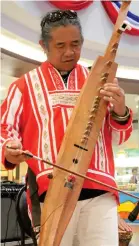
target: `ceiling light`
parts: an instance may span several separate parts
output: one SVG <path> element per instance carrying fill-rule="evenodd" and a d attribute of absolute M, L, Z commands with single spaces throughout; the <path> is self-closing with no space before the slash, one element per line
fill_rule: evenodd
<path fill-rule="evenodd" d="M 0 91 L 2 91 L 6 90 L 6 87 L 2 86 L 0 86 Z"/>
<path fill-rule="evenodd" d="M 0 47 L 25 57 L 38 61 L 43 62 L 47 59 L 46 54 L 44 54 L 43 50 L 40 49 L 42 48 L 33 47 L 33 45 L 25 44 L 25 42 L 20 41 L 14 38 L 12 38 L 7 35 L 1 34 L 1 42 Z M 139 70 L 138 68 L 134 68 L 128 67 L 119 66 L 117 70 L 116 77 L 122 78 L 133 79 L 137 80 L 139 77 Z M 86 67 L 90 67 L 95 62 L 91 60 L 82 59 L 82 57 L 78 63 Z"/>
<path fill-rule="evenodd" d="M 28 58 L 38 61 L 42 62 L 46 60 L 47 58 L 43 51 L 42 50 L 38 48 L 38 49 L 35 48 L 30 45 L 24 44 L 24 43 L 10 37 L 6 36 L 2 34 L 1 36 L 1 40 L 0 47 L 10 51 L 12 52 Z"/>

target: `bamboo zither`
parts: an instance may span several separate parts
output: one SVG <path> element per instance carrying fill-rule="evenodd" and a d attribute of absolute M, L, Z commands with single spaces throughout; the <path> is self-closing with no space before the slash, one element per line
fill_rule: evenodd
<path fill-rule="evenodd" d="M 127 23 L 124 22 L 131 1 L 126 1 L 122 3 L 112 36 L 105 53 L 103 57 L 98 57 L 81 91 L 66 130 L 62 144 L 57 159 L 56 165 L 64 167 L 69 170 L 69 175 L 65 171 L 54 168 L 53 177 L 49 185 L 42 212 L 41 221 L 41 226 L 39 246 L 59 246 L 63 235 L 69 222 L 75 208 L 83 183 L 84 179 L 78 176 L 76 176 L 70 180 L 70 171 L 73 171 L 82 175 L 85 175 L 88 169 L 92 155 L 102 124 L 104 118 L 106 114 L 107 104 L 101 97 L 100 90 L 104 85 L 104 83 L 113 81 L 118 65 L 114 62 L 122 32 L 129 27 Z"/>

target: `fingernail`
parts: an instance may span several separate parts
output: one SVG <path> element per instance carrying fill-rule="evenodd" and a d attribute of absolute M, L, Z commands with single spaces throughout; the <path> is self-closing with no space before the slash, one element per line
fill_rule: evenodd
<path fill-rule="evenodd" d="M 13 146 L 11 144 L 7 144 L 6 147 L 9 148 L 7 147 L 11 148 Z"/>

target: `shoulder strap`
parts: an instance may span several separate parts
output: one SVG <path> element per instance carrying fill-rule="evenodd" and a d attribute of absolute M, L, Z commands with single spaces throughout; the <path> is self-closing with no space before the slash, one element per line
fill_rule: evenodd
<path fill-rule="evenodd" d="M 28 182 L 30 194 L 31 203 L 32 205 L 32 218 L 34 227 L 40 226 L 40 222 L 41 212 L 39 199 L 38 192 L 38 188 L 35 175 L 29 167 L 28 170 Z"/>

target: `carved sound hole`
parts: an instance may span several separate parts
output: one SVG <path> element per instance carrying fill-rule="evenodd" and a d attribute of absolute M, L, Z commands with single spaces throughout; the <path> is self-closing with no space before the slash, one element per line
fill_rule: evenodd
<path fill-rule="evenodd" d="M 78 163 L 78 159 L 74 158 L 73 161 L 73 163 L 77 164 Z"/>

